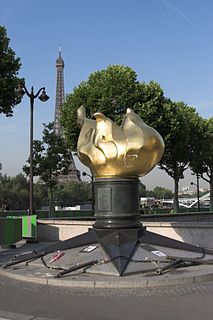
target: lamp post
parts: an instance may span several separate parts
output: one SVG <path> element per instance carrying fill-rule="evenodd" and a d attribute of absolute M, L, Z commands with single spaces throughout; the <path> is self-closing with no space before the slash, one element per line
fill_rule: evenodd
<path fill-rule="evenodd" d="M 200 212 L 200 205 L 199 190 L 199 175 L 197 174 L 196 173 L 197 183 L 191 182 L 191 185 L 195 185 L 197 188 L 197 194 L 198 208 L 198 212 Z"/>
<path fill-rule="evenodd" d="M 83 176 L 87 176 L 90 177 L 92 186 L 92 209 L 94 213 L 94 199 L 95 201 L 94 192 L 94 177 L 92 175 L 88 174 L 85 172 L 82 173 Z"/>
<path fill-rule="evenodd" d="M 45 87 L 40 88 L 36 94 L 34 94 L 34 89 L 35 88 L 31 87 L 31 92 L 29 92 L 24 84 L 20 84 L 16 91 L 16 94 L 21 97 L 25 94 L 30 98 L 30 201 L 29 214 L 32 215 L 34 211 L 33 202 L 33 116 L 34 104 L 34 100 L 38 97 L 42 102 L 46 102 L 49 98 L 46 93 L 45 91 Z"/>

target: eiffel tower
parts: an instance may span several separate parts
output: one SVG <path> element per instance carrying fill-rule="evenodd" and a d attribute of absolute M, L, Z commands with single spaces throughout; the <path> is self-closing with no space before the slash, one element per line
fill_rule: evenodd
<path fill-rule="evenodd" d="M 56 83 L 56 93 L 55 108 L 55 112 L 54 125 L 56 134 L 61 135 L 63 135 L 62 129 L 60 123 L 60 109 L 63 104 L 65 100 L 64 87 L 64 61 L 61 56 L 61 47 L 59 47 L 59 56 L 56 61 L 57 76 Z M 59 182 L 65 184 L 70 182 L 71 181 L 81 181 L 80 176 L 80 171 L 76 169 L 76 167 L 73 158 L 72 154 L 70 151 L 71 162 L 72 162 L 69 174 L 65 175 L 60 175 L 58 178 Z"/>

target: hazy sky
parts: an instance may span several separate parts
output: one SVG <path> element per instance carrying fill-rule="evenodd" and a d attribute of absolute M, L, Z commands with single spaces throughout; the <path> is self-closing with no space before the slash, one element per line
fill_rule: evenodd
<path fill-rule="evenodd" d="M 65 78 L 65 92 L 69 93 L 82 81 L 86 81 L 91 73 L 103 69 L 112 64 L 122 64 L 130 67 L 137 73 L 139 81 L 145 81 L 156 80 L 164 90 L 166 96 L 176 101 L 183 101 L 190 105 L 195 107 L 198 113 L 206 118 L 213 116 L 213 43 L 212 39 L 213 29 L 213 1 L 208 0 L 73 0 L 0 0 L 0 25 L 6 26 L 11 47 L 21 59 L 22 66 L 18 75 L 25 78 L 29 91 L 33 85 L 35 91 L 44 86 L 50 98 L 48 102 L 42 103 L 37 98 L 35 102 L 34 117 L 34 139 L 40 139 L 43 128 L 42 123 L 47 123 L 54 120 L 56 76 L 55 62 L 58 55 L 58 46 L 62 45 L 62 54 L 65 64 L 64 74 Z M 29 98 L 24 97 L 21 104 L 14 109 L 14 116 L 10 119 L 0 114 L 0 161 L 3 167 L 1 172 L 13 176 L 21 172 L 24 164 L 29 154 Z M 161 170 L 156 169 L 141 180 L 150 189 L 157 185 L 173 189 L 173 180 Z M 191 175 L 187 174 L 185 179 L 181 181 L 180 187 L 189 185 L 190 181 L 195 181 Z M 76 161 L 77 166 L 81 171 L 80 163 Z"/>

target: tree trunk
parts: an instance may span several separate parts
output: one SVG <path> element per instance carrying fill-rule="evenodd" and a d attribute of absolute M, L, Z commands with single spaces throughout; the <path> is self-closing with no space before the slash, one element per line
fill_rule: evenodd
<path fill-rule="evenodd" d="M 213 212 L 213 174 L 210 178 L 210 211 Z"/>
<path fill-rule="evenodd" d="M 50 187 L 50 204 L 49 217 L 53 217 L 54 215 L 54 208 L 53 193 L 53 189 L 54 188 Z"/>
<path fill-rule="evenodd" d="M 179 211 L 179 207 L 178 194 L 179 180 L 178 178 L 174 178 L 175 185 L 174 194 L 174 208 L 175 212 L 178 212 Z"/>

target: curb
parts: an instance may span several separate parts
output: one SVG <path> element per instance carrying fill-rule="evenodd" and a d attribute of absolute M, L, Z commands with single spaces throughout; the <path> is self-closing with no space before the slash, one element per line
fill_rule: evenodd
<path fill-rule="evenodd" d="M 112 289 L 129 288 L 144 288 L 173 286 L 211 281 L 213 280 L 213 271 L 205 272 L 205 269 L 202 274 L 201 271 L 195 275 L 195 272 L 191 271 L 192 275 L 179 275 L 173 276 L 167 274 L 159 276 L 152 276 L 152 278 L 146 279 L 137 279 L 127 280 L 121 277 L 117 280 L 118 278 L 107 280 L 84 280 L 78 279 L 74 280 L 49 278 L 44 278 L 33 275 L 24 275 L 10 272 L 0 269 L 0 275 L 8 277 L 12 279 L 17 280 L 39 284 L 62 287 L 79 288 L 104 289 L 102 288 Z M 89 277 L 92 277 L 91 273 Z"/>

